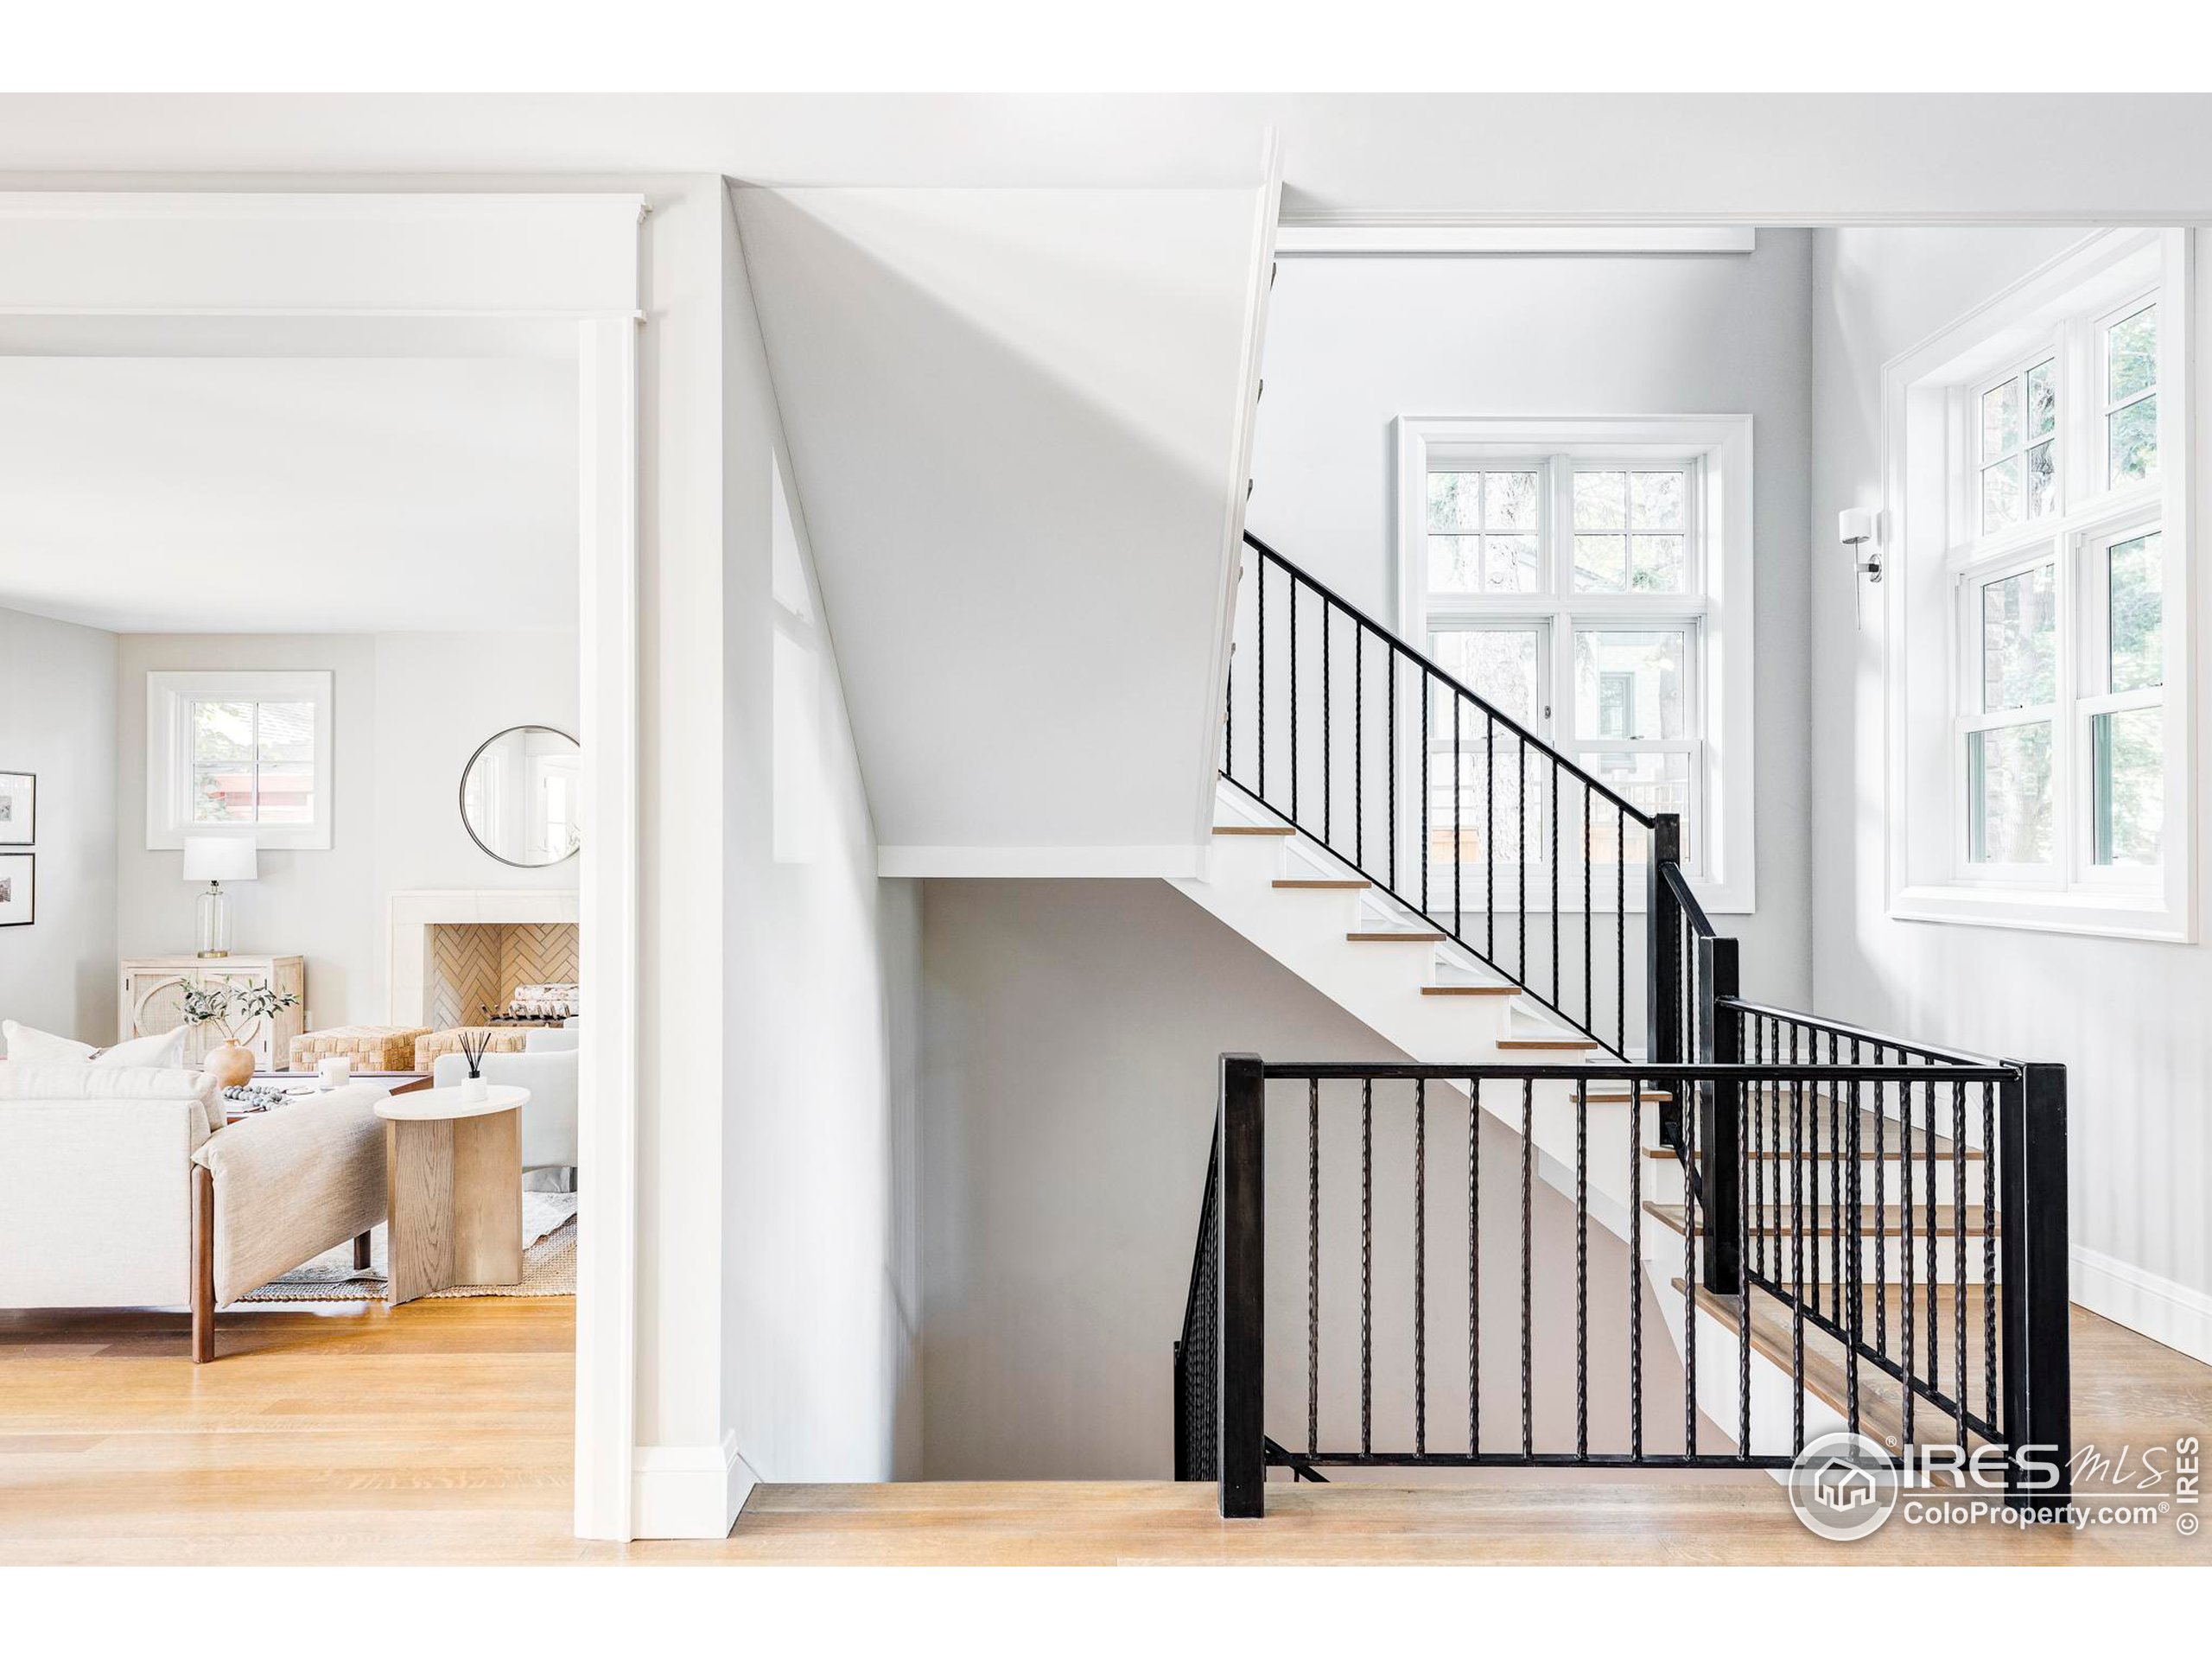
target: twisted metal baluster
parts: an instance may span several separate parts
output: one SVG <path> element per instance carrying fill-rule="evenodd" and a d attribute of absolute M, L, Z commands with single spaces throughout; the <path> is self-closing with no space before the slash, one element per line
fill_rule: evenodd
<path fill-rule="evenodd" d="M 1924 1154 L 1928 1224 L 1926 1232 L 1926 1307 L 1928 1325 L 1928 1383 L 1932 1391 L 1940 1389 L 1941 1317 L 1938 1290 L 1939 1269 L 1939 1230 L 1936 1084 L 1931 1079 L 1924 1086 L 1927 1125 Z"/>
<path fill-rule="evenodd" d="M 1699 1228 L 1700 1195 L 1696 1181 L 1698 1117 L 1694 1099 L 1694 1087 L 1686 1076 L 1680 1076 L 1674 1085 L 1680 1112 L 1681 1158 L 1684 1180 L 1683 1247 L 1684 1361 L 1684 1456 L 1694 1459 L 1697 1454 L 1697 1365 L 1698 1350 L 1695 1295 L 1697 1291 L 1696 1240 Z M 1705 1224 L 1713 1225 L 1713 1218 L 1707 1208 Z"/>
<path fill-rule="evenodd" d="M 1986 1082 L 1983 1086 L 1982 1154 L 1983 1197 L 1983 1268 L 1982 1299 L 1985 1355 L 1985 1415 L 1991 1424 L 1998 1422 L 1998 1337 L 1996 1295 L 1998 1252 L 1996 1229 L 1998 1222 L 1995 1182 L 1995 1085 Z"/>
<path fill-rule="evenodd" d="M 1308 1147 L 1308 1368 L 1307 1449 L 1309 1455 L 1318 1454 L 1319 1239 L 1319 1091 L 1318 1077 L 1309 1081 Z"/>
<path fill-rule="evenodd" d="M 1955 1082 L 1951 1086 L 1953 1112 L 1954 1281 L 1955 1370 L 1959 1445 L 1962 1451 L 1968 1444 L 1967 1418 L 1971 1375 L 1967 1357 L 1967 1185 L 1965 1171 L 1966 1109 L 1963 1086 Z"/>
<path fill-rule="evenodd" d="M 1913 1442 L 1915 1391 L 1913 1382 L 1917 1355 L 1915 1337 L 1916 1293 L 1915 1276 L 1915 1211 L 1916 1196 L 1912 1087 L 1909 1079 L 1900 1085 L 1901 1268 L 1900 1341 L 1903 1360 L 1902 1438 L 1904 1449 L 1910 1449 Z"/>
<path fill-rule="evenodd" d="M 1372 1366 L 1371 1353 L 1373 1079 L 1363 1080 L 1363 1154 L 1361 1236 L 1361 1445 L 1363 1454 L 1372 1454 Z"/>
<path fill-rule="evenodd" d="M 1415 1080 L 1414 1230 L 1414 1371 L 1415 1456 L 1426 1456 L 1426 1384 L 1425 1205 L 1426 1077 Z"/>
<path fill-rule="evenodd" d="M 1629 1280 L 1630 1461 L 1643 1461 L 1643 1426 L 1641 1345 L 1642 1262 L 1641 1257 L 1641 1174 L 1643 1158 L 1641 1140 L 1641 1078 L 1630 1076 L 1631 1132 L 1629 1137 L 1630 1170 L 1628 1214 L 1630 1225 Z"/>
<path fill-rule="evenodd" d="M 1470 1456 L 1480 1455 L 1480 1336 L 1479 1311 L 1480 1236 L 1480 1078 L 1469 1077 L 1469 1145 L 1468 1156 L 1469 1217 L 1469 1390 Z"/>
<path fill-rule="evenodd" d="M 1792 1300 L 1793 1456 L 1802 1452 L 1805 1445 L 1804 1325 L 1804 1278 L 1803 1199 L 1805 1150 L 1803 1083 L 1793 1078 L 1791 1084 L 1791 1173 L 1793 1287 Z M 1796 1065 L 1798 1039 L 1794 1022 L 1791 1027 L 1791 1065 Z"/>
<path fill-rule="evenodd" d="M 1576 1079 L 1576 1412 L 1578 1460 L 1588 1460 L 1588 1110 L 1586 1079 Z"/>
<path fill-rule="evenodd" d="M 1523 1459 L 1533 1457 L 1532 1383 L 1533 1374 L 1532 1273 L 1533 1079 L 1523 1079 L 1520 1210 L 1521 1230 L 1521 1410 Z"/>
<path fill-rule="evenodd" d="M 1735 1154 L 1738 1169 L 1738 1196 L 1740 1212 L 1738 1274 L 1738 1376 L 1739 1428 L 1738 1441 L 1739 1460 L 1748 1460 L 1751 1454 L 1751 1355 L 1752 1287 L 1750 1257 L 1753 1211 L 1750 1160 L 1750 1113 L 1743 1109 L 1743 1104 L 1755 1105 L 1755 1101 L 1739 1103 L 1737 1116 L 1738 1143 Z M 1736 1054 L 1742 1054 L 1741 1029 L 1744 1017 L 1739 1014 Z"/>

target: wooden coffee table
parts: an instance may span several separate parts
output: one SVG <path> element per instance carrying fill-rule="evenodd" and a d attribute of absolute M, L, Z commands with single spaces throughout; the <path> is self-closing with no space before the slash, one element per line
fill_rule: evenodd
<path fill-rule="evenodd" d="M 512 1086 L 491 1086 L 481 1100 L 464 1100 L 461 1088 L 417 1090 L 379 1101 L 374 1109 L 387 1122 L 388 1304 L 395 1306 L 451 1286 L 517 1284 L 522 1277 L 520 1109 L 530 1099 L 529 1090 Z"/>

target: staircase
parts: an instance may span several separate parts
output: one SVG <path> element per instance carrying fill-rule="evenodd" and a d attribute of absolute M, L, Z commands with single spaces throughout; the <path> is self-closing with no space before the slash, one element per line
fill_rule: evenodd
<path fill-rule="evenodd" d="M 1178 1359 L 1179 1476 L 1221 1479 L 1224 1514 L 1261 1513 L 1266 1468 L 1322 1480 L 1331 1467 L 1569 1463 L 1783 1468 L 1811 1440 L 1848 1427 L 1892 1449 L 1999 1445 L 2018 1468 L 2019 1500 L 2048 1509 L 2026 1471 L 2034 1448 L 2067 1446 L 2063 1071 L 1947 1051 L 1747 1001 L 1738 992 L 1734 943 L 1713 931 L 1680 866 L 1676 822 L 1617 793 L 1261 543 L 1249 539 L 1210 868 L 1176 887 L 1413 1058 L 1351 1066 L 1224 1057 L 1221 1122 Z M 1281 1120 L 1306 1151 L 1305 1432 L 1269 1406 L 1268 1328 L 1294 1310 L 1257 1267 L 1268 1235 L 1265 1125 Z M 1323 1173 L 1349 1157 L 1359 1124 L 1357 1449 L 1329 1449 L 1324 1417 L 1351 1421 L 1352 1373 L 1323 1338 L 1354 1268 Z M 1517 1438 L 1484 1431 L 1484 1399 L 1499 1382 L 1484 1349 L 1501 1252 L 1519 1265 Z M 1412 1450 L 1377 1449 L 1376 1325 L 1411 1332 Z M 1634 1278 L 1610 1337 L 1591 1316 L 1592 1224 L 1624 1245 Z M 1484 1186 L 1477 1112 L 1510 1130 L 1522 1175 L 1517 1194 Z M 1395 1311 L 1375 1281 L 1379 1233 L 1411 1235 L 1409 1311 Z M 1432 1438 L 1428 1402 L 1440 1347 L 1464 1422 Z M 1592 1386 L 1624 1335 L 1628 1402 L 1592 1404 Z M 1453 1242 L 1451 1334 L 1437 1327 L 1437 1238 Z M 1672 1351 L 1653 1370 L 1641 1340 L 1646 1300 L 1656 1304 Z M 1571 1345 L 1547 1293 L 1572 1255 Z M 1680 1401 L 1657 1450 L 1645 1382 Z M 1465 1168 L 1428 1159 L 1440 1136 Z M 1573 1421 L 1561 1418 L 1572 1345 Z M 1572 1209 L 1535 1198 L 1535 1177 Z"/>

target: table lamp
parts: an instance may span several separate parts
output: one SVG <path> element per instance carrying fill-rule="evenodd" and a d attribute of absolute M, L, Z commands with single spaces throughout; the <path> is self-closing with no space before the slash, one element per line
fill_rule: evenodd
<path fill-rule="evenodd" d="M 223 890 L 222 882 L 257 879 L 257 844 L 252 839 L 232 835 L 202 833 L 184 836 L 181 876 L 188 881 L 207 880 L 208 887 L 197 899 L 197 956 L 202 958 L 221 958 L 230 955 L 231 931 L 228 896 Z"/>

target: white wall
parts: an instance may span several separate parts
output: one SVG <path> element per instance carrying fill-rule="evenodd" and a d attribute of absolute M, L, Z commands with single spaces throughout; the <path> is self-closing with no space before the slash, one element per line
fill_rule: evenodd
<path fill-rule="evenodd" d="M 29 926 L 0 928 L 0 1017 L 99 1044 L 114 1039 L 118 1002 L 113 944 L 116 921 L 115 637 L 100 631 L 0 608 L 0 770 L 37 774 L 36 844 L 27 849 L 35 855 L 36 920 Z"/>
<path fill-rule="evenodd" d="M 1813 261 L 1815 407 L 1810 529 L 1815 568 L 1810 635 L 1813 684 L 1811 814 L 1819 887 L 1814 897 L 1814 1007 L 1872 1027 L 1989 1052 L 2067 1064 L 2076 1299 L 2203 1358 L 2212 1359 L 2212 1130 L 2206 1122 L 2212 1047 L 2203 1013 L 2212 1003 L 2212 948 L 1888 919 L 1884 878 L 1885 746 L 1880 626 L 1870 604 L 1866 632 L 1854 633 L 1846 556 L 1832 544 L 1837 511 L 1881 505 L 1879 376 L 1883 365 L 2080 238 L 2080 230 L 1851 229 L 1817 234 Z M 2199 815 L 2212 798 L 2212 777 L 2198 756 Z M 2196 626 L 2201 644 L 2212 615 L 2201 580 Z"/>
<path fill-rule="evenodd" d="M 741 1456 L 762 1479 L 878 1481 L 919 1473 L 919 1226 L 914 1052 L 920 922 L 913 882 L 877 877 L 877 840 L 808 531 L 733 208 L 722 213 L 722 758 L 725 1128 L 722 1263 L 728 1337 L 721 1403 Z"/>
<path fill-rule="evenodd" d="M 489 857 L 469 839 L 458 813 L 458 785 L 468 758 L 486 736 L 515 723 L 543 723 L 574 732 L 578 711 L 577 639 L 564 632 L 421 634 L 200 635 L 136 634 L 117 637 L 113 696 L 118 912 L 108 938 L 119 955 L 166 954 L 191 950 L 198 886 L 180 879 L 180 854 L 144 846 L 146 672 L 173 669 L 327 669 L 334 672 L 334 841 L 329 850 L 264 850 L 257 880 L 232 888 L 236 948 L 300 953 L 307 957 L 309 1028 L 385 1020 L 389 897 L 397 890 L 479 888 L 575 889 L 578 874 L 574 860 L 541 870 L 518 869 Z"/>
<path fill-rule="evenodd" d="M 740 221 L 818 555 L 888 870 L 902 874 L 1192 874 L 1220 694 L 1218 650 L 1248 324 L 1256 300 L 1262 222 L 1255 188 L 1195 190 L 737 190 Z"/>
<path fill-rule="evenodd" d="M 1799 1007 L 1809 989 L 1805 664 L 1800 649 L 1807 617 L 1805 459 L 1808 440 L 1808 233 L 1762 231 L 1751 256 L 1282 258 L 1272 299 L 1253 467 L 1250 527 L 1279 551 L 1387 625 L 1396 624 L 1394 420 L 1400 416 L 1749 414 L 1754 417 L 1756 855 L 1758 914 L 1722 919 L 1743 941 L 1744 985 L 1760 998 Z"/>

